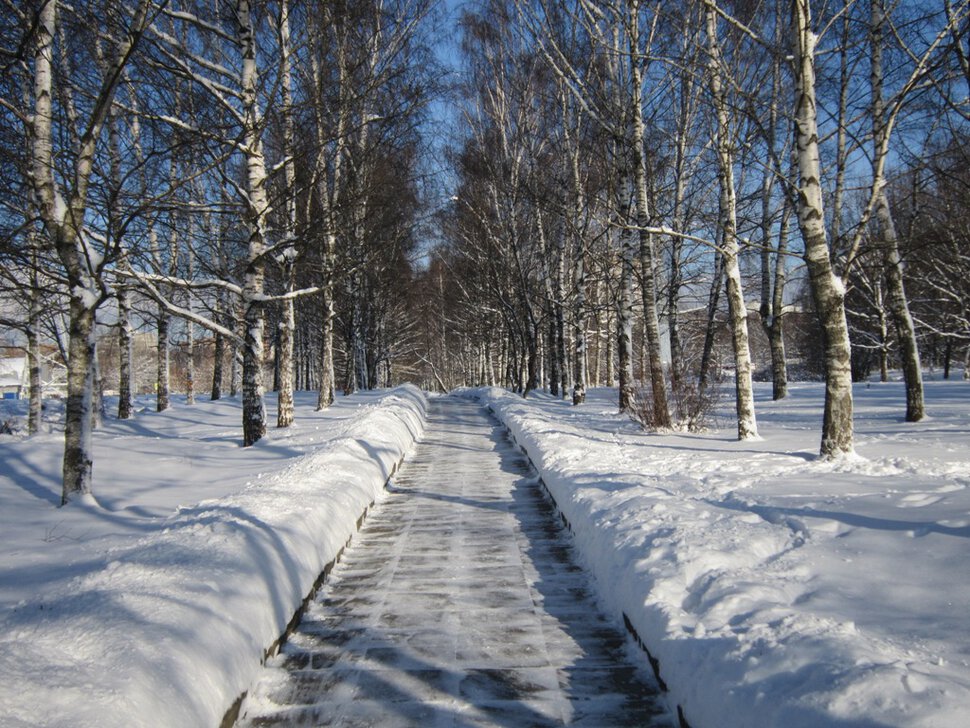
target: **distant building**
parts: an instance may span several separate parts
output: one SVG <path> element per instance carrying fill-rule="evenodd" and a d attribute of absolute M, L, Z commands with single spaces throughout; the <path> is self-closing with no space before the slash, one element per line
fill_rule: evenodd
<path fill-rule="evenodd" d="M 29 368 L 26 356 L 0 356 L 0 397 L 8 399 L 22 399 L 27 397 L 29 393 Z M 41 352 L 41 386 L 44 397 L 66 397 L 66 368 L 54 355 L 56 350 L 50 347 L 50 352 Z"/>
<path fill-rule="evenodd" d="M 26 357 L 15 357 L 0 358 L 0 395 L 5 399 L 21 399 L 27 396 L 29 384 L 29 371 Z"/>

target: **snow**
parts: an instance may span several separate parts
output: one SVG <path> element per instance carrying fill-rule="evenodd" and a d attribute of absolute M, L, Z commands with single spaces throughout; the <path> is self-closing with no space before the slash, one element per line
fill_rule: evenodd
<path fill-rule="evenodd" d="M 71 295 L 74 300 L 80 301 L 83 308 L 87 310 L 96 308 L 100 299 L 99 293 L 91 283 L 90 279 L 86 278 L 87 285 L 75 285 L 71 287 Z"/>
<path fill-rule="evenodd" d="M 856 455 L 826 462 L 817 458 L 824 384 L 792 384 L 789 400 L 770 402 L 770 385 L 755 385 L 761 441 L 735 440 L 731 400 L 723 401 L 719 429 L 698 435 L 645 433 L 615 412 L 616 390 L 592 390 L 581 408 L 539 394 L 526 400 L 498 389 L 471 390 L 499 414 L 533 460 L 568 521 L 606 610 L 626 617 L 657 661 L 671 698 L 694 728 L 756 726 L 964 726 L 970 711 L 970 558 L 970 382 L 926 380 L 927 421 L 905 424 L 902 383 L 855 385 Z M 63 408 L 48 401 L 43 435 L 0 437 L 0 723 L 5 726 L 216 726 L 231 703 L 250 686 L 264 652 L 277 638 L 322 569 L 346 543 L 359 517 L 424 427 L 425 395 L 407 387 L 341 398 L 329 411 L 314 412 L 315 394 L 297 394 L 297 423 L 289 430 L 273 430 L 253 448 L 240 448 L 240 402 L 231 399 L 188 406 L 181 399 L 166 413 L 142 411 L 131 421 L 108 420 L 94 436 L 96 500 L 57 509 L 62 438 L 54 426 Z M 2 400 L 0 420 L 25 419 L 26 401 Z"/>
<path fill-rule="evenodd" d="M 68 215 L 68 204 L 57 188 L 55 186 L 54 193 L 54 221 L 59 226 L 63 225 Z"/>
<path fill-rule="evenodd" d="M 214 726 L 254 678 L 265 650 L 275 642 L 323 569 L 347 542 L 365 508 L 382 494 L 383 484 L 423 429 L 425 396 L 412 386 L 386 392 L 361 394 L 339 400 L 329 411 L 314 412 L 315 396 L 305 392 L 297 397 L 297 423 L 289 430 L 273 430 L 253 448 L 240 448 L 240 404 L 234 399 L 178 406 L 164 413 L 141 412 L 129 422 L 110 419 L 95 435 L 95 500 L 91 498 L 57 509 L 62 438 L 55 433 L 32 438 L 0 437 L 0 722 L 5 726 Z"/>
<path fill-rule="evenodd" d="M 770 402 L 770 385 L 758 385 L 756 399 L 762 440 L 737 442 L 725 401 L 721 430 L 700 435 L 645 433 L 616 413 L 616 390 L 592 390 L 581 408 L 541 395 L 526 400 L 496 388 L 471 391 L 496 412 L 531 458 L 573 530 L 581 554 L 596 578 L 604 605 L 618 616 L 624 613 L 659 664 L 660 673 L 691 726 L 934 726 L 964 726 L 970 713 L 970 559 L 970 385 L 962 381 L 926 381 L 929 420 L 916 424 L 902 422 L 905 400 L 901 382 L 855 386 L 857 455 L 827 462 L 817 458 L 824 387 L 820 384 L 794 384 L 789 400 Z"/>

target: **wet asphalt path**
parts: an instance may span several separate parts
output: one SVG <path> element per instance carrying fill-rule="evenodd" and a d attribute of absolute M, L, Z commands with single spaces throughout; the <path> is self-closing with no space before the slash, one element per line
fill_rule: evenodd
<path fill-rule="evenodd" d="M 370 515 L 295 631 L 252 688 L 239 714 L 241 726 L 515 726 L 671 726 L 648 666 L 619 625 L 602 615 L 591 595 L 590 576 L 576 565 L 568 534 L 532 476 L 527 463 L 494 420 L 479 405 L 454 397 L 433 398 L 424 437 L 390 486 L 388 496 Z"/>

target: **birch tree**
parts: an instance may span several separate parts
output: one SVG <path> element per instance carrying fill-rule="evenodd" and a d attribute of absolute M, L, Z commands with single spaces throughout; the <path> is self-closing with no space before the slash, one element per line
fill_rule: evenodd
<path fill-rule="evenodd" d="M 795 79 L 794 110 L 798 179 L 797 216 L 805 247 L 804 255 L 816 309 L 824 334 L 824 348 L 826 385 L 820 453 L 823 458 L 832 458 L 853 452 L 853 403 L 851 369 L 851 350 L 845 311 L 845 286 L 833 268 L 826 228 L 822 194 L 815 73 L 815 48 L 817 37 L 813 30 L 810 0 L 793 0 L 792 9 L 793 58 Z"/>
<path fill-rule="evenodd" d="M 664 371 L 660 353 L 659 320 L 655 292 L 653 238 L 648 228 L 651 218 L 647 192 L 647 165 L 645 143 L 645 129 L 643 115 L 644 96 L 642 60 L 648 53 L 641 48 L 640 11 L 641 3 L 637 0 L 629 0 L 629 15 L 628 40 L 630 64 L 631 104 L 630 108 L 632 127 L 631 147 L 636 208 L 635 222 L 639 237 L 642 278 L 643 321 L 650 372 L 653 424 L 657 428 L 668 429 L 671 425 Z"/>
<path fill-rule="evenodd" d="M 195 33 L 191 42 L 181 41 L 179 33 L 167 34 L 156 28 L 154 34 L 157 47 L 176 75 L 192 85 L 196 92 L 205 94 L 235 129 L 235 138 L 217 137 L 191 121 L 171 115 L 163 115 L 158 119 L 181 133 L 206 140 L 215 148 L 224 147 L 229 155 L 237 155 L 241 163 L 241 184 L 236 184 L 231 175 L 224 175 L 222 181 L 234 189 L 238 199 L 246 240 L 240 282 L 224 280 L 190 281 L 134 273 L 139 282 L 165 310 L 218 333 L 242 346 L 242 401 L 243 443 L 248 447 L 262 438 L 266 429 L 263 374 L 264 352 L 264 305 L 270 300 L 265 291 L 266 259 L 289 244 L 288 238 L 271 240 L 271 208 L 268 190 L 269 175 L 262 138 L 266 127 L 266 110 L 260 97 L 258 37 L 252 4 L 245 0 L 239 0 L 232 5 L 232 29 L 225 30 L 186 9 L 170 15 L 176 24 Z M 242 333 L 178 305 L 157 286 L 159 282 L 184 290 L 212 288 L 231 294 L 239 304 Z M 238 65 L 234 68 L 223 63 L 227 44 L 235 50 Z M 286 294 L 283 298 L 312 293 L 316 288 Z M 213 57 L 206 57 L 204 50 L 209 50 Z M 223 152 L 216 152 L 217 161 Z"/>
<path fill-rule="evenodd" d="M 521 0 L 517 4 L 519 16 L 537 45 L 537 50 L 552 72 L 562 80 L 585 114 L 613 140 L 618 160 L 623 160 L 617 167 L 618 185 L 614 203 L 623 214 L 614 221 L 622 226 L 620 292 L 617 304 L 617 347 L 620 358 L 619 407 L 627 412 L 632 405 L 632 336 L 633 264 L 640 266 L 643 285 L 642 297 L 655 425 L 662 428 L 670 426 L 665 377 L 660 355 L 659 321 L 656 304 L 653 243 L 649 228 L 651 220 L 647 188 L 648 165 L 646 160 L 644 111 L 645 93 L 644 67 L 658 20 L 658 9 L 644 14 L 645 6 L 638 0 L 625 0 L 599 5 L 582 0 L 566 10 L 567 29 L 558 28 L 552 20 L 564 16 L 542 0 L 535 5 Z M 588 40 L 592 52 L 603 56 L 607 77 L 602 85 L 595 82 L 578 62 L 571 45 L 578 35 Z"/>
<path fill-rule="evenodd" d="M 467 222 L 464 238 L 474 245 L 494 249 L 498 255 L 487 263 L 492 290 L 499 304 L 515 356 L 516 381 L 524 374 L 521 390 L 526 395 L 539 386 L 541 312 L 536 289 L 544 286 L 535 274 L 543 268 L 542 247 L 529 244 L 540 241 L 541 212 L 529 190 L 530 161 L 541 151 L 544 140 L 538 133 L 535 112 L 538 59 L 516 44 L 508 8 L 497 2 L 489 8 L 490 16 L 465 16 L 466 40 L 474 81 L 468 92 L 472 100 L 467 117 L 474 136 L 468 141 L 465 159 L 470 189 L 459 192 L 460 212 Z M 512 59 L 519 54 L 529 60 L 523 65 Z"/>
<path fill-rule="evenodd" d="M 62 505 L 92 494 L 92 462 L 91 447 L 96 311 L 108 296 L 105 272 L 112 259 L 96 251 L 85 230 L 89 185 L 93 171 L 96 148 L 101 137 L 124 69 L 157 11 L 152 2 L 145 0 L 133 8 L 124 35 L 115 39 L 116 46 L 85 120 L 76 155 L 56 155 L 55 148 L 53 96 L 54 40 L 58 31 L 58 4 L 56 0 L 47 0 L 40 8 L 34 42 L 33 61 L 34 118 L 32 131 L 31 172 L 41 218 L 69 282 L 70 313 L 67 399 L 65 413 L 65 450 L 63 468 Z M 72 159 L 71 167 L 62 176 L 55 173 L 55 163 L 65 157 Z"/>
<path fill-rule="evenodd" d="M 701 24 L 694 12 L 697 4 L 689 3 L 681 25 L 678 41 L 679 56 L 683 58 L 683 65 L 674 65 L 670 70 L 670 90 L 673 118 L 673 197 L 670 222 L 674 232 L 687 230 L 691 212 L 687 197 L 691 181 L 699 176 L 697 166 L 701 155 L 691 148 L 698 146 L 694 138 L 700 114 L 700 99 L 703 77 L 696 72 L 697 54 L 702 49 L 697 37 Z M 670 349 L 670 365 L 672 384 L 675 390 L 683 387 L 683 380 L 687 373 L 681 329 L 680 307 L 681 295 L 685 280 L 685 239 L 677 235 L 671 235 L 668 240 L 669 258 L 666 306 L 667 326 Z"/>
<path fill-rule="evenodd" d="M 20 331 L 26 341 L 25 349 L 28 371 L 28 435 L 33 436 L 41 430 L 42 398 L 41 370 L 42 362 L 43 313 L 46 308 L 54 308 L 58 285 L 51 275 L 53 265 L 41 226 L 36 198 L 29 180 L 32 117 L 29 112 L 33 92 L 31 75 L 22 57 L 14 51 L 26 49 L 25 37 L 33 19 L 28 9 L 9 8 L 8 21 L 0 26 L 0 58 L 6 71 L 0 79 L 0 109 L 6 131 L 0 138 L 0 161 L 6 173 L 0 177 L 0 196 L 3 213 L 0 229 L 0 295 L 4 299 L 0 311 L 0 324 L 12 331 Z"/>
<path fill-rule="evenodd" d="M 283 237 L 285 244 L 279 254 L 286 293 L 291 294 L 295 289 L 295 274 L 297 209 L 293 83 L 293 62 L 290 29 L 290 17 L 289 0 L 281 0 L 277 24 L 281 62 L 282 144 L 284 175 L 285 213 L 283 217 Z M 292 424 L 294 417 L 294 363 L 295 303 L 293 298 L 287 296 L 283 302 L 283 315 L 279 327 L 279 365 L 280 373 L 277 404 L 277 427 L 284 428 Z"/>
<path fill-rule="evenodd" d="M 724 79 L 724 62 L 718 38 L 718 19 L 714 0 L 705 0 L 705 15 L 708 57 L 708 77 L 715 118 L 715 142 L 718 162 L 719 194 L 719 221 L 732 342 L 735 361 L 735 379 L 738 440 L 758 438 L 751 372 L 751 358 L 748 340 L 747 313 L 738 257 L 739 247 L 737 236 L 736 191 L 735 187 L 733 142 L 730 124 L 728 99 Z"/>
<path fill-rule="evenodd" d="M 892 127 L 892 117 L 888 116 L 883 94 L 884 82 L 883 53 L 886 18 L 882 0 L 870 0 L 870 36 L 871 54 L 870 69 L 872 140 L 873 144 L 872 169 L 876 227 L 885 262 L 888 304 L 893 317 L 901 346 L 900 355 L 906 390 L 906 421 L 919 422 L 925 415 L 921 364 L 915 328 L 909 307 L 903 279 L 903 267 L 896 228 L 886 191 L 885 169 L 889 137 Z"/>
<path fill-rule="evenodd" d="M 949 131 L 944 139 L 921 148 L 907 164 L 906 169 L 891 182 L 888 190 L 902 246 L 901 252 L 907 259 L 907 285 L 913 301 L 912 312 L 918 327 L 929 340 L 943 341 L 942 364 L 945 378 L 949 377 L 951 359 L 958 359 L 963 348 L 964 379 L 970 379 L 970 256 L 965 242 L 970 234 L 970 217 L 966 212 L 970 207 L 970 183 L 966 133 L 958 127 Z"/>
<path fill-rule="evenodd" d="M 311 61 L 315 122 L 315 131 L 317 138 L 313 189 L 320 212 L 322 226 L 321 277 L 321 332 L 317 410 L 329 407 L 334 402 L 336 382 L 334 355 L 335 286 L 338 225 L 338 213 L 342 200 L 344 168 L 352 99 L 348 57 L 349 29 L 346 24 L 331 16 L 334 8 L 327 6 L 320 24 L 321 32 L 314 35 Z M 319 45 L 328 41 L 322 29 L 333 30 L 337 88 L 332 94 L 336 100 L 335 104 L 327 104 L 327 90 L 323 62 L 323 47 Z M 328 126 L 329 114 L 335 115 L 335 120 Z"/>
<path fill-rule="evenodd" d="M 768 160 L 763 166 L 761 190 L 760 249 L 760 301 L 759 312 L 762 326 L 768 339 L 771 359 L 772 379 L 772 397 L 775 402 L 788 396 L 788 375 L 784 333 L 785 293 L 792 205 L 788 185 L 792 172 L 790 145 L 786 142 L 778 146 L 779 131 L 784 137 L 791 138 L 791 125 L 787 116 L 781 114 L 783 74 L 783 58 L 776 52 L 770 60 L 770 78 L 763 124 L 763 138 Z M 782 205 L 777 236 L 773 232 L 776 203 L 775 189 L 782 187 Z M 776 22 L 774 40 L 775 47 L 781 47 L 784 27 L 783 22 Z"/>
<path fill-rule="evenodd" d="M 565 206 L 567 218 L 566 229 L 571 235 L 574 257 L 572 277 L 573 299 L 573 337 L 574 345 L 572 402 L 576 406 L 585 402 L 587 386 L 589 381 L 587 355 L 588 348 L 586 319 L 587 315 L 586 295 L 587 281 L 587 247 L 586 238 L 589 225 L 584 184 L 580 163 L 582 119 L 575 102 L 560 83 L 558 87 L 562 112 L 564 150 L 568 161 L 567 187 L 572 204 Z"/>

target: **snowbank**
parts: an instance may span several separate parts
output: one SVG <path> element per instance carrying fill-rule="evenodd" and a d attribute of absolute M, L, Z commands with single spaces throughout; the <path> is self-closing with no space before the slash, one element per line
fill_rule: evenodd
<path fill-rule="evenodd" d="M 578 548 L 598 582 L 603 601 L 618 617 L 624 613 L 658 663 L 672 698 L 694 728 L 772 726 L 921 726 L 939 728 L 965 726 L 970 715 L 970 558 L 970 386 L 963 382 L 926 382 L 930 420 L 917 425 L 902 423 L 903 393 L 899 383 L 857 388 L 857 457 L 834 463 L 817 460 L 823 385 L 796 385 L 789 400 L 773 404 L 768 389 L 759 389 L 758 411 L 762 442 L 736 442 L 727 415 L 722 433 L 648 435 L 615 413 L 616 390 L 596 390 L 587 405 L 577 408 L 541 395 L 526 400 L 495 388 L 475 392 L 503 421 L 532 460 L 572 528 Z"/>
<path fill-rule="evenodd" d="M 241 461 L 271 472 L 248 472 L 249 486 L 177 511 L 167 519 L 147 519 L 133 526 L 143 514 L 134 504 L 112 510 L 83 502 L 58 511 L 46 501 L 52 473 L 42 466 L 18 470 L 16 464 L 58 441 L 56 437 L 5 445 L 4 475 L 24 490 L 2 482 L 8 508 L 12 492 L 29 495 L 15 502 L 23 518 L 31 518 L 40 498 L 47 537 L 36 541 L 56 547 L 60 538 L 76 541 L 80 556 L 74 560 L 61 546 L 66 565 L 51 564 L 46 577 L 35 572 L 29 545 L 0 553 L 1 598 L 28 583 L 41 591 L 19 601 L 0 617 L 0 722 L 5 726 L 215 726 L 252 680 L 266 649 L 278 638 L 326 565 L 334 560 L 355 530 L 357 522 L 423 429 L 425 398 L 415 387 L 403 387 L 376 398 L 339 402 L 336 414 L 315 419 L 304 412 L 292 432 L 275 431 L 254 448 L 207 452 L 204 462 L 194 462 L 190 448 L 227 439 L 215 421 L 193 442 L 178 433 L 227 406 L 238 419 L 238 404 L 211 403 L 113 425 L 99 438 L 124 437 L 129 448 L 137 435 L 150 441 L 169 427 L 169 460 L 180 462 L 186 476 L 218 481 L 224 469 L 231 484 Z M 116 443 L 95 461 L 96 477 L 109 482 L 118 472 L 148 485 L 146 494 L 163 487 L 174 471 L 161 455 L 132 460 Z M 116 491 L 106 481 L 104 505 Z M 36 473 L 32 482 L 24 479 L 24 472 Z"/>

